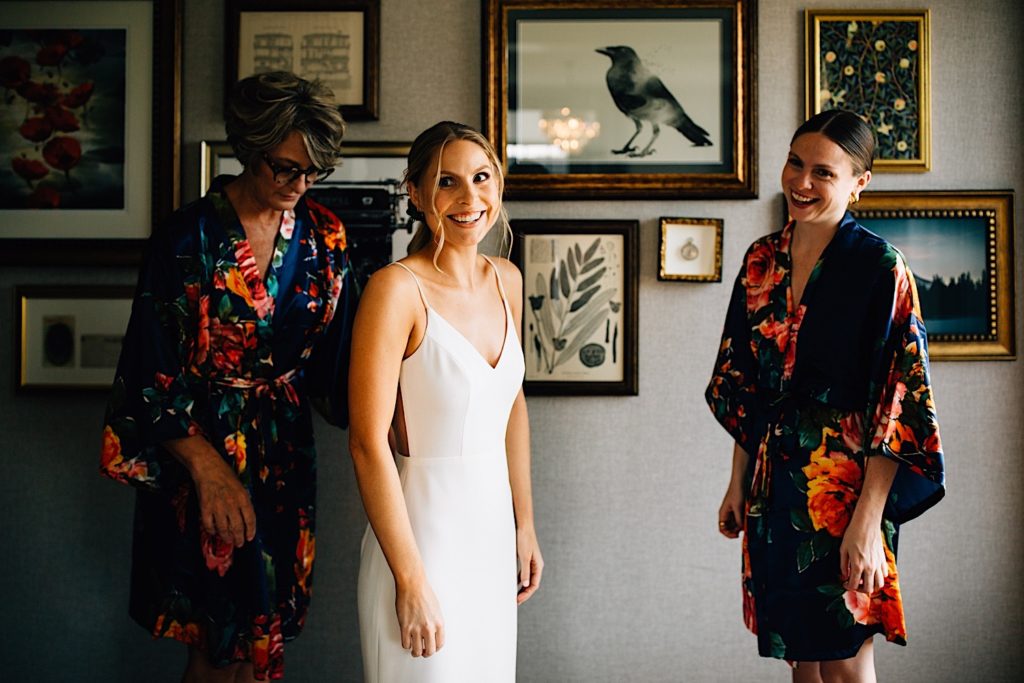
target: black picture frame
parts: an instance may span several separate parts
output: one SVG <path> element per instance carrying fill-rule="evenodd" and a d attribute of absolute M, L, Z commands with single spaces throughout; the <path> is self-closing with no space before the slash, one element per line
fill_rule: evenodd
<path fill-rule="evenodd" d="M 521 333 L 527 365 L 523 389 L 529 395 L 638 395 L 638 277 L 639 273 L 638 222 L 634 220 L 516 220 L 511 223 L 514 238 L 511 258 L 523 272 L 524 282 L 523 320 Z"/>
<path fill-rule="evenodd" d="M 341 106 L 342 114 L 347 121 L 379 120 L 380 39 L 380 0 L 227 0 L 225 26 L 225 102 L 235 82 L 260 70 L 280 70 L 291 71 L 307 79 L 318 78 L 333 90 Z M 351 39 L 347 34 L 334 33 L 304 34 L 303 22 L 310 21 L 321 31 L 331 23 L 331 15 L 336 15 L 335 21 L 345 21 L 357 15 L 363 29 L 359 37 L 363 49 L 356 54 L 346 54 L 346 43 L 340 37 Z M 248 36 L 243 36 L 243 14 L 255 19 L 257 14 L 273 13 L 272 33 L 263 35 L 259 44 L 253 44 L 254 61 L 251 69 L 243 66 L 249 62 L 240 56 L 243 46 L 249 45 Z M 301 68 L 295 69 L 294 36 L 303 36 L 298 59 Z M 362 86 L 346 86 L 353 74 L 357 74 Z M 349 70 L 348 60 L 358 56 L 359 61 L 355 69 Z M 300 64 L 305 59 L 311 63 L 306 68 Z M 287 45 L 275 45 L 275 41 L 286 41 Z M 288 51 L 283 57 L 280 50 Z M 261 67 L 256 61 L 264 62 Z"/>
<path fill-rule="evenodd" d="M 130 176 L 125 214 L 84 210 L 36 209 L 29 211 L 0 211 L 0 266 L 127 266 L 140 264 L 148 234 L 178 207 L 180 200 L 180 145 L 182 0 L 123 0 L 125 7 L 147 4 L 152 7 L 152 30 L 137 36 L 152 53 L 152 67 L 136 73 L 145 75 L 137 80 L 131 76 L 131 66 L 125 79 L 129 116 L 138 121 L 151 117 L 151 127 L 142 133 L 128 131 L 125 154 L 131 160 L 133 146 L 140 142 L 151 147 L 149 167 L 141 172 L 136 165 L 133 173 L 149 179 L 134 187 Z M 31 27 L 65 30 L 95 26 L 94 16 L 77 26 L 75 17 L 47 10 L 48 1 L 32 3 Z M 133 12 L 118 13 L 115 9 L 104 10 L 115 14 L 109 21 L 126 29 L 131 41 L 137 33 Z M 0 27 L 23 26 L 27 14 L 15 16 L 15 22 L 0 21 Z M 149 202 L 149 213 L 135 216 L 128 208 Z M 3 3 L 0 10 L 14 9 L 16 3 Z M 145 92 L 139 92 L 143 80 L 149 80 Z M 149 108 L 147 115 L 133 107 Z M 75 231 L 88 235 L 79 238 Z"/>

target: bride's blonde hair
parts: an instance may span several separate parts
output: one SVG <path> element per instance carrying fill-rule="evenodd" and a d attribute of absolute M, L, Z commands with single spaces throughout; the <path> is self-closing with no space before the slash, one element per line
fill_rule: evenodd
<path fill-rule="evenodd" d="M 432 233 L 426 222 L 425 210 L 429 210 L 435 218 L 438 226 L 443 226 L 443 218 L 436 209 L 434 200 L 440 181 L 441 162 L 445 146 L 452 141 L 465 140 L 475 143 L 483 150 L 489 161 L 498 184 L 499 201 L 504 189 L 504 178 L 501 164 L 491 143 L 478 131 L 466 125 L 449 121 L 442 121 L 425 130 L 415 139 L 410 148 L 403 183 L 406 187 L 413 186 L 419 191 L 423 207 L 417 206 L 410 200 L 407 211 L 419 224 L 408 248 L 409 255 L 419 251 L 432 242 L 436 244 L 433 256 L 434 267 L 438 269 L 437 261 L 444 244 L 444 229 L 439 229 L 436 235 Z M 507 256 L 511 249 L 512 235 L 506 210 L 502 201 L 500 206 L 498 222 L 503 230 L 501 249 Z"/>

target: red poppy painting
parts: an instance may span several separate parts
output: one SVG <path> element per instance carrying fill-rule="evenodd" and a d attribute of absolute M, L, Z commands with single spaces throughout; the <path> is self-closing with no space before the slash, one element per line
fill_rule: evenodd
<path fill-rule="evenodd" d="M 0 209 L 125 209 L 126 30 L 122 29 L 59 29 L 9 29 L 0 31 Z"/>

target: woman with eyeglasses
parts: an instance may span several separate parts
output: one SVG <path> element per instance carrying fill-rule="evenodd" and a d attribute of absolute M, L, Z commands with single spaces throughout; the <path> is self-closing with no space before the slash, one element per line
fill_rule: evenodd
<path fill-rule="evenodd" d="M 282 678 L 284 643 L 300 633 L 308 609 L 315 551 L 315 474 L 316 470 L 307 376 L 318 345 L 328 331 L 334 340 L 343 338 L 354 308 L 345 233 L 337 217 L 304 196 L 309 187 L 329 175 L 339 160 L 344 122 L 330 89 L 287 73 L 264 73 L 237 83 L 227 108 L 226 133 L 243 171 L 238 177 L 218 176 L 205 197 L 179 210 L 150 238 L 105 422 L 101 473 L 137 488 L 131 587 L 130 616 L 155 637 L 174 638 L 189 645 L 184 681 L 249 681 Z M 345 343 L 319 344 L 339 369 Z"/>

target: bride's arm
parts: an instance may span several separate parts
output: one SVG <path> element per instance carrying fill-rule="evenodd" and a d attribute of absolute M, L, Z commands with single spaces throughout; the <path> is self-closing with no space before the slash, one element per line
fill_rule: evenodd
<path fill-rule="evenodd" d="M 518 603 L 521 604 L 531 597 L 539 586 L 544 566 L 534 524 L 530 456 L 530 438 L 526 400 L 521 388 L 512 407 L 506 434 L 506 446 L 509 475 L 516 524 L 517 552 L 520 566 Z M 507 261 L 501 260 L 502 275 L 516 330 L 522 330 L 522 277 L 518 269 Z"/>
<path fill-rule="evenodd" d="M 440 606 L 429 584 L 411 526 L 389 440 L 389 430 L 395 408 L 400 367 L 422 307 L 417 308 L 420 298 L 410 277 L 396 268 L 384 268 L 371 278 L 362 296 L 354 324 L 349 385 L 350 428 L 349 447 L 363 504 L 368 518 L 395 579 L 397 612 L 403 647 L 410 649 L 412 656 L 430 656 L 444 644 L 444 625 Z"/>

